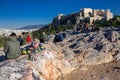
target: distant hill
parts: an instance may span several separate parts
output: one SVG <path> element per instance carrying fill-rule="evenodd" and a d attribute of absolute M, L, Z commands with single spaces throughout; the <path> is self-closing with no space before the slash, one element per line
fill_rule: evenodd
<path fill-rule="evenodd" d="M 18 28 L 16 29 L 19 30 L 26 30 L 35 29 L 39 29 L 43 27 L 45 25 L 43 24 L 40 24 L 36 25 L 28 25 L 24 27 Z"/>

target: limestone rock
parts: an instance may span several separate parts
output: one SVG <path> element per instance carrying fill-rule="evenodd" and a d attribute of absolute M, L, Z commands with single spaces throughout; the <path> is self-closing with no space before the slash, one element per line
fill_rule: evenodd
<path fill-rule="evenodd" d="M 17 60 L 8 60 L 1 63 L 0 64 L 0 75 L 1 73 L 0 78 L 2 80 L 37 80 L 35 79 L 40 80 L 44 80 L 44 78 L 40 75 L 36 69 L 36 67 L 35 69 L 31 62 L 28 61 L 22 58 L 21 57 L 19 61 L 19 59 Z"/>
<path fill-rule="evenodd" d="M 63 42 L 55 43 L 57 44 L 52 43 L 53 41 L 54 35 L 51 35 L 50 38 L 50 42 L 49 40 L 48 44 L 44 44 L 44 45 L 46 48 L 47 49 L 37 54 L 34 54 L 34 57 L 38 60 L 34 61 L 29 61 L 27 58 L 27 56 L 22 56 L 18 59 L 14 60 L 7 60 L 0 63 L 0 80 L 56 80 L 60 78 L 62 76 L 66 74 L 68 74 L 75 70 L 79 69 L 77 68 L 83 68 L 80 70 L 84 70 L 84 66 L 89 65 L 96 65 L 110 62 L 115 60 L 116 61 L 120 60 L 120 34 L 119 30 L 113 29 L 104 30 L 105 29 L 101 30 L 100 32 L 95 32 L 83 33 L 81 32 L 74 34 L 68 32 L 67 34 L 67 38 L 65 38 Z M 22 47 L 24 47 L 23 45 Z M 85 70 L 87 70 L 86 68 Z"/>
<path fill-rule="evenodd" d="M 117 41 L 120 37 L 120 36 L 119 32 L 115 31 L 110 31 L 105 34 L 105 35 L 108 40 L 112 42 Z"/>

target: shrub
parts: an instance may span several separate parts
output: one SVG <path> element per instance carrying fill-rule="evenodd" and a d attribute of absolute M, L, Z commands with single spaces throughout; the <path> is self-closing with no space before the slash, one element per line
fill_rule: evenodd
<path fill-rule="evenodd" d="M 0 47 L 4 47 L 5 43 L 5 42 L 8 38 L 4 36 L 0 36 Z"/>

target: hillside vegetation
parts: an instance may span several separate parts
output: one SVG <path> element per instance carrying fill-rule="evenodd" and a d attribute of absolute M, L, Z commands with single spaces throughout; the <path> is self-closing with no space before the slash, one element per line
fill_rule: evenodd
<path fill-rule="evenodd" d="M 0 48 L 4 46 L 5 42 L 7 39 L 8 38 L 4 36 L 0 36 Z"/>

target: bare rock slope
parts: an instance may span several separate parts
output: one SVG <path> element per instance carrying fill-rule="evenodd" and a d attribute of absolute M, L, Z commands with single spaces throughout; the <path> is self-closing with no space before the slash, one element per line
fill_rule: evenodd
<path fill-rule="evenodd" d="M 10 60 L 4 61 L 0 63 L 0 80 L 58 80 L 62 79 L 63 76 L 79 69 L 84 70 L 82 71 L 87 70 L 87 67 L 85 66 L 91 66 L 98 65 L 114 61 L 119 61 L 120 59 L 120 34 L 119 29 L 104 29 L 99 32 L 81 33 L 81 32 L 74 34 L 69 33 L 71 32 L 65 32 L 67 33 L 67 37 L 63 40 L 65 41 L 56 44 L 52 43 L 54 37 L 51 36 L 51 38 L 48 44 L 45 44 L 46 50 L 36 54 L 34 55 L 38 58 L 37 59 L 36 61 L 30 61 L 27 59 L 27 55 L 24 55 L 22 56 L 18 59 L 14 60 Z"/>

